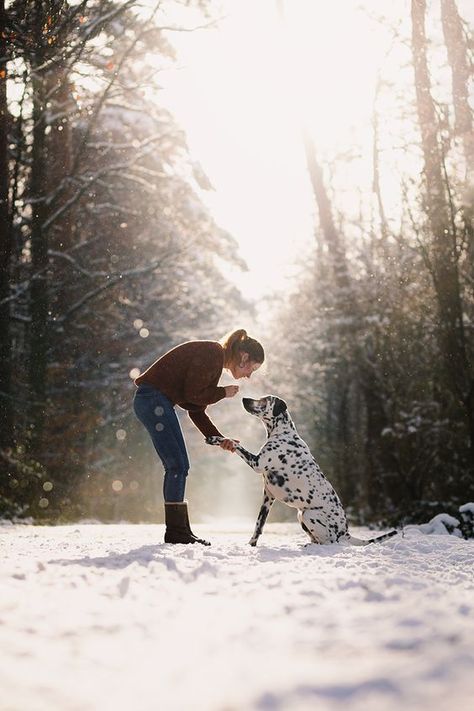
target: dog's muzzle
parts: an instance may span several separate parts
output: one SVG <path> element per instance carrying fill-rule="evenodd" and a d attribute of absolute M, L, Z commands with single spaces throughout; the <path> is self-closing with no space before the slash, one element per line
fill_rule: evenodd
<path fill-rule="evenodd" d="M 255 402 L 256 401 L 250 398 L 242 398 L 242 401 L 244 409 L 249 412 L 253 412 L 253 408 L 252 406 Z"/>

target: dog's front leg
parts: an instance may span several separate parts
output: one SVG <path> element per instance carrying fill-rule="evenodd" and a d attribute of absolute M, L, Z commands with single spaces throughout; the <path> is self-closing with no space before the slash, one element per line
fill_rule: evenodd
<path fill-rule="evenodd" d="M 253 469 L 259 473 L 259 456 L 251 453 L 239 444 L 236 444 L 236 451 L 239 456 Z"/>
<path fill-rule="evenodd" d="M 256 471 L 260 473 L 258 466 L 259 456 L 251 453 L 235 441 L 235 450 L 240 457 L 252 468 Z M 215 436 L 211 436 L 206 438 L 206 443 L 212 445 L 219 445 L 223 441 L 224 437 Z"/>
<path fill-rule="evenodd" d="M 254 532 L 249 542 L 250 546 L 256 546 L 258 538 L 261 534 L 269 512 L 273 503 L 275 499 L 265 488 L 263 502 L 258 515 Z"/>

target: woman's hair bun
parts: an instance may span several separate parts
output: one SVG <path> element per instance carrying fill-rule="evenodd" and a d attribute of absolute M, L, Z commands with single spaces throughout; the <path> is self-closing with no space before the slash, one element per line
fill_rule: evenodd
<path fill-rule="evenodd" d="M 247 352 L 251 360 L 259 363 L 263 363 L 265 357 L 263 348 L 257 340 L 249 337 L 245 329 L 238 329 L 225 336 L 221 343 L 226 353 L 226 361 L 228 362 L 236 360 L 241 352 Z"/>

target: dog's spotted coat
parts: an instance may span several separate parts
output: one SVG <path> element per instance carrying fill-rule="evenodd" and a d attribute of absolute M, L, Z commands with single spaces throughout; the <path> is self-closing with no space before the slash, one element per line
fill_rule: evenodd
<path fill-rule="evenodd" d="M 257 400 L 243 398 L 244 409 L 262 420 L 267 431 L 268 438 L 258 455 L 252 454 L 236 442 L 236 450 L 243 460 L 258 473 L 262 474 L 264 481 L 264 497 L 250 544 L 255 546 L 261 533 L 272 504 L 276 499 L 298 510 L 297 517 L 302 527 L 313 543 L 325 544 L 345 541 L 355 545 L 364 545 L 390 537 L 396 533 L 394 530 L 375 539 L 363 540 L 350 536 L 344 509 L 336 492 L 321 470 L 303 439 L 299 436 L 284 401 L 272 394 Z M 211 437 L 206 440 L 210 444 L 219 444 L 221 437 Z"/>

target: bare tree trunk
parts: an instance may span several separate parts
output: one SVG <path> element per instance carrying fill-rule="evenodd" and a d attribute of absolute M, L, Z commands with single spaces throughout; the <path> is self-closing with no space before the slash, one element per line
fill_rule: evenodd
<path fill-rule="evenodd" d="M 379 212 L 381 236 L 385 247 L 388 231 L 388 226 L 382 196 L 380 182 L 379 157 L 379 147 L 378 143 L 379 135 L 379 122 L 377 110 L 377 100 L 380 89 L 380 78 L 377 81 L 373 104 L 372 122 L 373 134 L 373 172 L 372 189 L 376 196 Z"/>
<path fill-rule="evenodd" d="M 311 181 L 313 192 L 318 208 L 321 227 L 333 267 L 335 281 L 338 288 L 342 292 L 341 296 L 346 305 L 354 313 L 354 304 L 350 298 L 351 284 L 344 246 L 340 235 L 334 223 L 330 199 L 325 186 L 321 167 L 317 161 L 314 143 L 306 131 L 304 135 L 304 146 L 308 170 Z"/>
<path fill-rule="evenodd" d="M 30 336 L 29 380 L 33 403 L 31 407 L 32 423 L 31 449 L 36 449 L 40 445 L 44 423 L 46 394 L 47 336 L 48 306 L 48 251 L 47 236 L 42 228 L 45 218 L 45 183 L 46 179 L 45 88 L 42 66 L 43 62 L 42 45 L 43 8 L 41 0 L 35 0 L 35 24 L 34 28 L 36 43 L 35 58 L 31 68 L 32 79 L 33 127 L 33 138 L 31 158 L 30 198 L 32 205 L 31 228 L 31 266 L 33 275 L 30 287 L 30 315 L 31 319 Z"/>
<path fill-rule="evenodd" d="M 452 92 L 455 120 L 455 134 L 462 140 L 466 166 L 466 187 L 461 211 L 470 267 L 470 276 L 474 279 L 474 137 L 473 114 L 469 101 L 469 87 L 472 73 L 471 60 L 468 51 L 468 42 L 464 29 L 462 20 L 458 12 L 455 0 L 441 0 L 441 12 L 443 31 L 452 77 Z"/>
<path fill-rule="evenodd" d="M 313 190 L 319 213 L 321 227 L 333 266 L 335 280 L 339 289 L 343 290 L 349 303 L 350 280 L 344 246 L 340 235 L 335 225 L 332 213 L 331 202 L 325 186 L 321 167 L 317 159 L 315 145 L 308 131 L 303 129 L 303 142 L 307 166 Z M 285 13 L 284 0 L 276 0 L 277 11 L 282 22 L 285 22 Z"/>
<path fill-rule="evenodd" d="M 380 444 L 380 434 L 384 424 L 380 414 L 383 410 L 383 391 L 377 387 L 374 371 L 370 371 L 364 364 L 367 360 L 357 344 L 357 336 L 361 315 L 361 308 L 350 272 L 343 238 L 335 223 L 331 201 L 325 183 L 322 169 L 317 157 L 315 145 L 308 131 L 303 131 L 303 142 L 307 166 L 315 201 L 317 205 L 323 241 L 326 247 L 331 270 L 334 280 L 334 287 L 332 292 L 335 310 L 342 319 L 336 330 L 335 336 L 339 341 L 343 349 L 349 349 L 359 381 L 357 385 L 364 398 L 365 408 L 366 465 L 367 479 L 367 506 L 374 514 L 385 495 L 383 468 L 380 464 L 381 456 L 378 451 L 389 446 L 384 442 Z M 334 391 L 330 396 L 334 402 L 329 402 L 329 414 L 333 412 L 336 403 L 340 403 L 340 407 L 337 411 L 338 424 L 332 444 L 337 453 L 336 464 L 347 475 L 346 454 L 351 444 L 350 419 L 350 401 L 348 397 L 347 368 L 343 361 L 340 365 L 339 379 Z M 379 185 L 377 185 L 382 228 L 387 231 Z M 284 17 L 284 0 L 276 0 L 278 11 L 283 21 Z M 332 425 L 328 416 L 328 430 L 331 431 Z M 374 161 L 374 168 L 378 167 Z"/>
<path fill-rule="evenodd" d="M 7 34 L 5 5 L 4 0 L 0 0 L 0 449 L 9 446 L 13 443 L 13 411 L 11 393 L 11 358 L 10 305 L 8 301 L 10 285 L 10 271 L 12 248 L 12 232 L 9 217 L 9 171 L 8 148 L 8 133 L 9 115 L 7 102 L 6 85 L 7 80 L 6 39 Z"/>
<path fill-rule="evenodd" d="M 463 310 L 460 291 L 455 235 L 450 217 L 443 174 L 443 158 L 438 139 L 438 124 L 431 89 L 430 77 L 428 68 L 425 29 L 426 0 L 412 0 L 411 10 L 412 24 L 412 45 L 418 117 L 421 135 L 426 186 L 426 205 L 433 240 L 431 253 L 432 271 L 438 304 L 440 345 L 444 360 L 448 386 L 457 402 L 461 402 L 468 420 L 472 455 L 474 461 L 474 416 L 473 383 L 470 363 L 468 357 L 463 322 Z"/>
<path fill-rule="evenodd" d="M 471 79 L 471 69 L 468 57 L 467 41 L 463 29 L 463 24 L 458 12 L 455 0 L 441 0 L 441 12 L 443 31 L 452 77 L 452 89 L 455 118 L 455 127 L 456 135 L 462 139 L 465 156 L 468 178 L 474 179 L 474 142 L 473 119 L 472 111 L 469 102 L 469 83 Z"/>
<path fill-rule="evenodd" d="M 366 466 L 366 485 L 363 491 L 368 496 L 364 504 L 372 514 L 377 513 L 383 505 L 386 489 L 384 479 L 386 472 L 381 465 L 384 455 L 379 452 L 388 446 L 385 442 L 380 443 L 380 435 L 385 421 L 381 418 L 383 393 L 378 390 L 374 373 L 363 366 L 365 358 L 354 345 L 357 340 L 358 318 L 360 314 L 360 309 L 352 283 L 343 242 L 334 222 L 330 200 L 324 182 L 321 168 L 317 160 L 313 143 L 307 134 L 305 136 L 305 146 L 306 158 L 325 243 L 328 250 L 335 282 L 335 304 L 339 313 L 346 321 L 338 327 L 338 335 L 352 350 L 360 387 L 364 398 L 366 418 L 365 444 Z M 340 378 L 338 395 L 341 399 L 341 406 L 338 412 L 337 446 L 338 456 L 336 462 L 339 470 L 342 464 L 341 481 L 347 472 L 347 453 L 351 442 L 347 396 L 344 390 L 344 376 L 347 372 Z"/>

